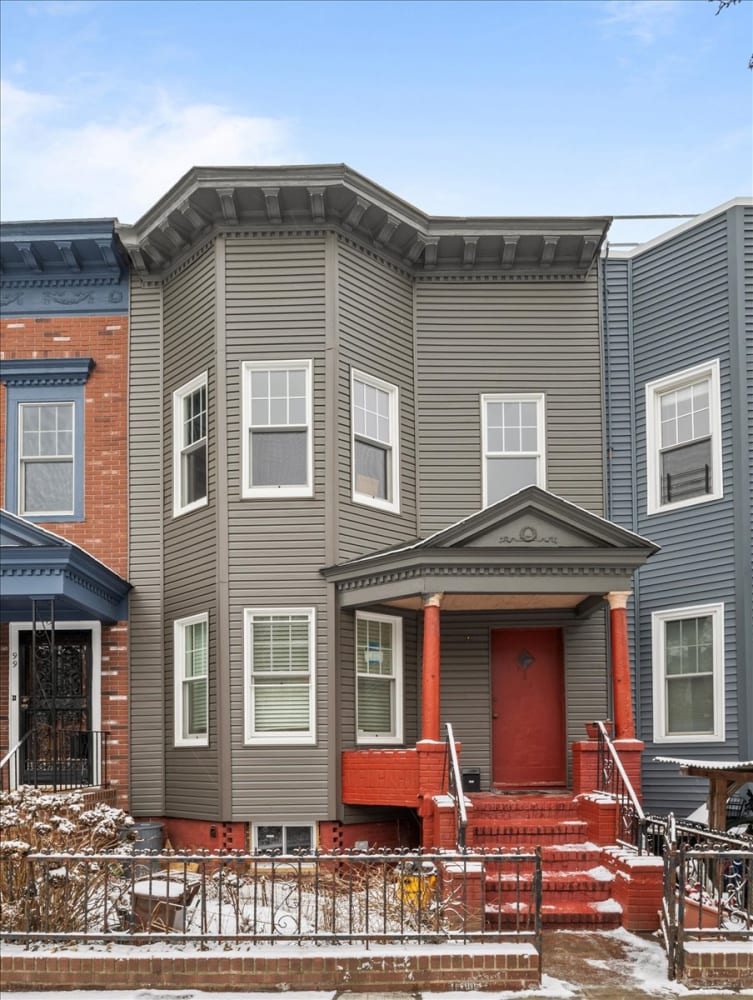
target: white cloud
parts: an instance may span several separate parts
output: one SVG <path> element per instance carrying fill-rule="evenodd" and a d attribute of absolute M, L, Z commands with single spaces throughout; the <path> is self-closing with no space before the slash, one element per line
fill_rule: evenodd
<path fill-rule="evenodd" d="M 601 21 L 607 28 L 633 36 L 645 45 L 650 45 L 660 36 L 670 33 L 674 25 L 675 17 L 679 9 L 679 0 L 610 0 L 602 6 L 603 15 Z"/>
<path fill-rule="evenodd" d="M 224 107 L 207 103 L 178 103 L 161 91 L 145 90 L 129 102 L 129 112 L 108 119 L 71 120 L 72 105 L 50 94 L 34 93 L 7 83 L 2 89 L 4 132 L 2 214 L 5 219 L 115 216 L 133 223 L 193 165 L 235 165 L 300 161 L 291 144 L 289 123 L 281 119 L 237 114 Z"/>

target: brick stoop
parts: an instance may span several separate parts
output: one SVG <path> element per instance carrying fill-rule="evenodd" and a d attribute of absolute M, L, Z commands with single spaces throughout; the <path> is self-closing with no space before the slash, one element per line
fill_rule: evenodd
<path fill-rule="evenodd" d="M 467 840 L 469 847 L 530 851 L 537 847 L 542 847 L 542 923 L 546 929 L 612 929 L 621 925 L 622 905 L 612 894 L 615 877 L 614 869 L 603 862 L 603 848 L 589 840 L 589 823 L 582 818 L 581 805 L 570 793 L 528 794 L 481 793 L 466 795 L 471 802 Z M 485 888 L 487 925 L 501 928 L 514 924 L 522 908 L 532 876 L 532 865 L 521 864 L 521 887 L 514 876 L 497 877 L 493 870 L 488 875 Z"/>

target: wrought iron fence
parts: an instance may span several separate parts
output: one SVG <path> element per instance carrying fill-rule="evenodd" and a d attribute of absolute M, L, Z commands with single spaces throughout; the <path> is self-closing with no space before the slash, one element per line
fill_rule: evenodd
<path fill-rule="evenodd" d="M 646 817 L 617 751 L 610 738 L 604 722 L 598 721 L 597 725 L 597 791 L 611 796 L 615 799 L 617 807 L 617 823 L 616 838 L 618 842 L 637 849 L 639 853 L 662 853 L 659 844 L 663 833 L 660 820 Z"/>
<path fill-rule="evenodd" d="M 191 942 L 203 949 L 212 942 L 257 944 L 263 942 L 363 943 L 408 941 L 465 943 L 503 940 L 509 937 L 531 941 L 540 949 L 541 921 L 541 852 L 367 852 L 345 851 L 313 854 L 169 853 L 32 854 L 0 857 L 0 939 L 29 943 L 41 941 L 142 942 L 153 941 Z"/>
<path fill-rule="evenodd" d="M 674 824 L 670 818 L 668 826 L 668 841 L 664 856 L 664 896 L 661 918 L 661 930 L 668 956 L 669 978 L 677 978 L 682 975 L 686 941 L 743 940 L 753 943 L 753 839 L 730 837 L 695 827 Z"/>
<path fill-rule="evenodd" d="M 107 784 L 108 742 L 109 733 L 102 731 L 54 731 L 45 725 L 28 732 L 0 762 L 0 791 L 6 791 L 25 785 L 44 787 L 57 791 Z"/>

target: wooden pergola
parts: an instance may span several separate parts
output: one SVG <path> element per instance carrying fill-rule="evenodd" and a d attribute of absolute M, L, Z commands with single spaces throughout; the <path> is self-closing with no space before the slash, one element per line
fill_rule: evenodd
<path fill-rule="evenodd" d="M 655 760 L 660 763 L 679 765 L 681 775 L 704 777 L 709 783 L 707 802 L 708 810 L 708 825 L 710 829 L 722 831 L 726 830 L 727 799 L 748 782 L 753 782 L 753 761 L 732 762 L 728 761 L 706 761 L 661 757 L 656 757 Z"/>

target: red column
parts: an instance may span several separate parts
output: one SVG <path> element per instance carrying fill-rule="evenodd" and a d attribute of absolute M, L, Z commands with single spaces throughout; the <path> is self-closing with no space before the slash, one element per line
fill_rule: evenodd
<path fill-rule="evenodd" d="M 441 594 L 425 595 L 423 618 L 424 623 L 422 677 L 422 740 L 439 741 L 440 735 L 440 612 Z"/>
<path fill-rule="evenodd" d="M 605 596 L 610 607 L 611 647 L 615 732 L 615 739 L 635 739 L 635 728 L 633 711 L 626 604 L 631 592 L 611 592 Z"/>

